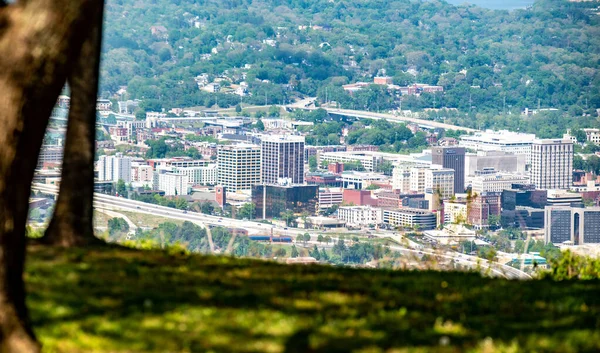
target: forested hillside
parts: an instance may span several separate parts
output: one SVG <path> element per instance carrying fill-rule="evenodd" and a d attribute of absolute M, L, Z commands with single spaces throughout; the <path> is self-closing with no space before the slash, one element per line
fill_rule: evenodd
<path fill-rule="evenodd" d="M 576 117 L 600 108 L 600 20 L 598 2 L 575 3 L 564 0 L 539 0 L 529 9 L 510 11 L 488 10 L 476 7 L 455 7 L 443 1 L 377 0 L 151 0 L 147 1 L 109 0 L 107 4 L 102 67 L 102 91 L 105 96 L 113 94 L 122 86 L 127 86 L 129 97 L 145 99 L 144 107 L 149 110 L 177 106 L 211 105 L 217 101 L 220 106 L 237 104 L 241 98 L 232 94 L 209 94 L 199 90 L 194 78 L 201 74 L 208 74 L 210 79 L 224 75 L 233 83 L 247 82 L 252 95 L 243 101 L 251 103 L 279 103 L 301 96 L 324 95 L 326 86 L 328 98 L 348 107 L 363 108 L 359 98 L 370 104 L 374 103 L 374 97 L 352 97 L 344 93 L 340 85 L 360 81 L 372 82 L 374 76 L 383 74 L 393 77 L 394 84 L 405 85 L 417 82 L 444 86 L 445 93 L 406 97 L 402 108 L 416 110 L 435 107 L 449 107 L 486 113 L 542 107 L 558 108 Z M 377 110 L 391 109 L 396 104 L 393 99 L 380 99 Z"/>

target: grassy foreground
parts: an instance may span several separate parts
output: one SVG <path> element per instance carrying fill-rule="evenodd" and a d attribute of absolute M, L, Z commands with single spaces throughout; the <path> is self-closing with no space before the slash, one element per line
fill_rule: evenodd
<path fill-rule="evenodd" d="M 219 257 L 175 255 L 163 252 L 115 249 L 58 249 L 34 246 L 29 249 L 26 275 L 28 302 L 36 333 L 48 352 L 391 352 L 600 352 L 600 281 L 559 282 L 543 281 L 522 282 L 483 278 L 476 274 L 366 270 L 320 266 L 288 266 L 269 262 Z"/>

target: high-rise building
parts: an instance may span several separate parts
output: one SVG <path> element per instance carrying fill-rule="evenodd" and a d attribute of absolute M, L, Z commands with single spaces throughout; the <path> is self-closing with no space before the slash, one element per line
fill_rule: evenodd
<path fill-rule="evenodd" d="M 461 147 L 449 147 L 437 146 L 432 148 L 432 164 L 436 165 L 440 165 L 444 168 L 449 168 L 454 170 L 454 193 L 462 193 L 465 188 L 465 148 Z"/>
<path fill-rule="evenodd" d="M 127 157 L 123 157 L 119 154 L 113 156 L 108 156 L 104 155 L 99 157 L 98 166 L 98 181 L 111 181 L 115 182 L 122 180 L 126 183 L 131 183 L 131 158 Z"/>
<path fill-rule="evenodd" d="M 217 153 L 217 163 L 218 167 L 217 178 L 217 183 L 225 188 L 229 191 L 235 192 L 239 190 L 250 190 L 252 186 L 260 183 L 261 151 L 259 146 L 248 144 L 240 144 L 236 145 L 229 145 L 219 146 Z"/>
<path fill-rule="evenodd" d="M 277 184 L 283 179 L 290 179 L 292 184 L 300 184 L 304 182 L 304 148 L 305 140 L 303 136 L 280 135 L 271 135 L 262 137 L 261 148 L 261 183 L 266 184 Z"/>
<path fill-rule="evenodd" d="M 596 244 L 600 243 L 600 207 L 586 208 L 582 208 L 567 206 L 547 206 L 545 209 L 545 243 L 562 244 L 560 243 L 569 242 L 575 245 L 580 245 L 593 243 Z"/>
<path fill-rule="evenodd" d="M 535 185 L 537 189 L 569 189 L 572 184 L 573 156 L 573 144 L 570 140 L 558 139 L 546 139 L 544 140 L 535 140 L 532 145 L 531 154 L 531 183 Z"/>

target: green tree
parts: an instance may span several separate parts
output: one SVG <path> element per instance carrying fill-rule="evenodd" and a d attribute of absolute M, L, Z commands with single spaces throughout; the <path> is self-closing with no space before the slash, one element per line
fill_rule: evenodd
<path fill-rule="evenodd" d="M 175 208 L 176 208 L 180 210 L 187 210 L 189 206 L 187 200 L 183 198 L 176 198 L 175 201 Z"/>
<path fill-rule="evenodd" d="M 269 106 L 268 115 L 270 117 L 279 117 L 280 115 L 280 108 L 277 106 L 271 106 L 270 108 Z"/>
<path fill-rule="evenodd" d="M 214 211 L 214 207 L 212 203 L 207 201 L 203 202 L 201 202 L 199 208 L 200 206 L 200 212 L 204 214 L 212 215 Z"/>
<path fill-rule="evenodd" d="M 499 215 L 489 215 L 488 218 L 488 225 L 492 227 L 498 226 L 500 224 L 501 216 Z"/>
<path fill-rule="evenodd" d="M 317 157 L 315 156 L 310 156 L 309 159 L 309 168 L 311 172 L 313 172 L 317 170 L 318 164 Z"/>
<path fill-rule="evenodd" d="M 237 213 L 237 218 L 240 219 L 254 219 L 255 209 L 255 205 L 252 203 L 247 203 L 242 206 L 239 209 Z"/>
<path fill-rule="evenodd" d="M 377 170 L 382 173 L 388 176 L 391 176 L 394 168 L 394 166 L 391 161 L 386 160 L 384 161 L 378 165 Z"/>
<path fill-rule="evenodd" d="M 297 258 L 299 255 L 299 253 L 295 245 L 292 245 L 291 252 L 291 257 L 293 258 Z"/>
<path fill-rule="evenodd" d="M 324 240 L 324 238 L 322 234 L 318 234 L 317 238 L 317 242 L 322 243 Z"/>
<path fill-rule="evenodd" d="M 125 182 L 121 179 L 119 179 L 116 185 L 116 189 L 115 189 L 118 196 L 126 197 L 128 195 L 127 190 L 127 188 Z"/>
<path fill-rule="evenodd" d="M 317 245 L 314 245 L 313 249 L 309 253 L 309 255 L 317 260 L 320 260 L 321 258 L 321 254 L 318 248 L 317 249 Z"/>
<path fill-rule="evenodd" d="M 571 131 L 571 135 L 576 138 L 577 142 L 581 143 L 585 143 L 587 141 L 587 137 L 586 132 L 580 129 L 572 129 Z"/>
<path fill-rule="evenodd" d="M 303 236 L 304 245 L 306 246 L 307 242 L 311 240 L 311 237 L 309 233 L 304 233 Z"/>
<path fill-rule="evenodd" d="M 280 213 L 281 218 L 285 221 L 287 226 L 290 226 L 294 220 L 295 219 L 295 215 L 293 211 L 291 210 L 286 210 L 286 211 Z"/>
<path fill-rule="evenodd" d="M 109 234 L 112 236 L 120 232 L 128 232 L 130 228 L 128 223 L 124 219 L 119 217 L 115 217 L 108 220 L 107 227 L 108 225 Z"/>
<path fill-rule="evenodd" d="M 262 119 L 258 119 L 256 123 L 256 126 L 257 130 L 262 131 L 266 130 L 265 129 L 264 123 L 263 123 Z"/>
<path fill-rule="evenodd" d="M 286 249 L 284 248 L 279 248 L 274 252 L 274 256 L 280 258 L 282 258 L 286 256 Z"/>
<path fill-rule="evenodd" d="M 242 112 L 242 109 L 240 105 L 238 103 L 235 107 L 235 112 L 239 114 L 240 113 Z"/>

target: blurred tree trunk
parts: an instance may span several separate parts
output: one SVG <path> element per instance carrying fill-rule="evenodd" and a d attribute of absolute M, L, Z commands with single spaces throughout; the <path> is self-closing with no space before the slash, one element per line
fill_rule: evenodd
<path fill-rule="evenodd" d="M 59 194 L 54 213 L 48 228 L 41 241 L 48 244 L 68 247 L 104 243 L 94 236 L 93 224 L 94 163 L 96 116 L 96 104 L 98 89 L 103 12 L 103 4 L 99 5 L 90 21 L 93 25 L 82 47 L 81 52 L 68 78 L 68 82 L 71 93 L 71 99 Z"/>
<path fill-rule="evenodd" d="M 94 17 L 94 13 L 101 1 L 87 0 L 28 0 L 9 5 L 0 6 L 0 110 L 0 202 L 0 352 L 36 352 L 40 349 L 31 328 L 25 303 L 25 290 L 22 276 L 25 257 L 25 228 L 32 180 L 45 130 L 54 105 L 92 24 L 89 19 Z"/>

